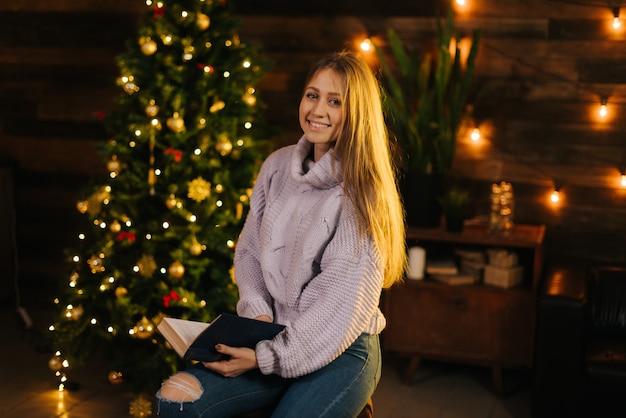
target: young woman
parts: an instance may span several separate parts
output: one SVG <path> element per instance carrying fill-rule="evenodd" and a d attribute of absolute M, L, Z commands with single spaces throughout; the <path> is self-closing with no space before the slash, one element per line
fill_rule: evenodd
<path fill-rule="evenodd" d="M 404 219 L 382 113 L 379 85 L 368 66 L 350 52 L 339 52 L 325 57 L 312 68 L 306 82 L 299 109 L 299 121 L 304 134 L 296 144 L 277 150 L 266 159 L 254 187 L 250 210 L 235 251 L 235 275 L 240 294 L 237 310 L 241 316 L 286 324 L 286 329 L 273 339 L 260 342 L 254 349 L 218 345 L 217 350 L 231 356 L 227 361 L 199 364 L 170 378 L 158 392 L 158 414 L 169 417 L 225 417 L 276 404 L 273 417 L 322 418 L 356 417 L 375 390 L 381 371 L 379 335 L 386 323 L 379 307 L 380 292 L 402 278 L 406 263 Z"/>

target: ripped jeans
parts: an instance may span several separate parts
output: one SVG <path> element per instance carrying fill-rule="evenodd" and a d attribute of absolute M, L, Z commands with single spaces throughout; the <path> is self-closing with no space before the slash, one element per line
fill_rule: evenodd
<path fill-rule="evenodd" d="M 193 376 L 201 386 L 199 393 L 187 391 L 190 401 L 169 400 L 163 397 L 160 389 L 157 395 L 157 415 L 164 417 L 187 417 L 208 418 L 229 417 L 259 409 L 276 405 L 272 417 L 283 418 L 353 418 L 357 416 L 373 393 L 378 383 L 381 373 L 381 355 L 378 335 L 361 334 L 357 339 L 342 355 L 326 366 L 310 374 L 294 379 L 286 379 L 276 375 L 262 375 L 258 369 L 252 370 L 233 378 L 224 377 L 205 368 L 200 363 L 171 377 L 164 385 L 173 383 L 184 390 L 185 380 L 178 377 L 182 374 L 187 373 Z"/>

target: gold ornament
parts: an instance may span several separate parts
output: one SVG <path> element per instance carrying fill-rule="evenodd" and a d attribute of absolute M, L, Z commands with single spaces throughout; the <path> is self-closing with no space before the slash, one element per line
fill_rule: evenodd
<path fill-rule="evenodd" d="M 159 106 L 156 105 L 154 100 L 152 99 L 149 104 L 145 109 L 145 112 L 148 117 L 154 117 L 158 114 L 159 110 Z"/>
<path fill-rule="evenodd" d="M 216 150 L 219 152 L 221 156 L 225 156 L 229 154 L 232 150 L 233 148 L 233 144 L 228 138 L 226 134 L 220 134 L 217 141 L 216 146 Z"/>
<path fill-rule="evenodd" d="M 77 209 L 80 213 L 85 214 L 88 210 L 88 201 L 86 200 L 82 200 L 84 201 L 78 201 L 76 205 Z"/>
<path fill-rule="evenodd" d="M 102 203 L 108 203 L 110 196 L 109 190 L 106 186 L 102 186 L 91 195 L 87 200 L 87 214 L 94 216 L 100 212 Z"/>
<path fill-rule="evenodd" d="M 156 184 L 157 176 L 155 170 L 152 168 L 151 168 L 148 173 L 148 183 L 149 185 L 153 185 Z"/>
<path fill-rule="evenodd" d="M 204 200 L 210 196 L 210 191 L 211 183 L 208 182 L 201 177 L 197 177 L 197 178 L 188 183 L 188 192 L 187 196 L 192 199 L 198 202 Z"/>
<path fill-rule="evenodd" d="M 120 286 L 115 289 L 115 294 L 118 299 L 120 299 L 126 296 L 128 292 L 128 291 L 125 287 L 121 286 Z"/>
<path fill-rule="evenodd" d="M 143 54 L 149 56 L 153 54 L 157 51 L 157 44 L 151 38 L 147 37 L 142 37 L 139 41 L 140 46 Z"/>
<path fill-rule="evenodd" d="M 105 269 L 103 265 L 102 266 L 103 259 L 96 255 L 92 255 L 87 261 L 88 265 L 91 267 L 91 271 L 94 275 L 96 273 L 105 271 Z"/>
<path fill-rule="evenodd" d="M 195 256 L 201 255 L 202 251 L 206 249 L 206 246 L 201 244 L 194 239 L 194 240 L 189 249 L 190 253 Z"/>
<path fill-rule="evenodd" d="M 107 167 L 108 171 L 114 173 L 118 174 L 120 172 L 121 166 L 120 162 L 118 160 L 116 155 L 113 155 L 111 160 L 107 163 Z"/>
<path fill-rule="evenodd" d="M 173 36 L 169 34 L 161 34 L 160 36 L 161 40 L 164 45 L 171 45 L 173 41 Z"/>
<path fill-rule="evenodd" d="M 117 78 L 117 84 L 122 87 L 125 92 L 129 94 L 132 94 L 140 90 L 139 86 L 137 86 L 134 82 L 134 76 L 130 75 L 121 75 L 121 76 Z"/>
<path fill-rule="evenodd" d="M 111 384 L 115 385 L 119 384 L 123 382 L 122 373 L 118 371 L 110 371 L 108 375 L 108 379 Z"/>
<path fill-rule="evenodd" d="M 175 196 L 174 194 L 170 194 L 168 198 L 166 199 L 165 203 L 167 208 L 171 210 L 171 209 L 175 208 L 178 204 L 178 200 Z"/>
<path fill-rule="evenodd" d="M 175 279 L 180 279 L 184 276 L 185 270 L 184 265 L 179 261 L 175 261 L 168 267 L 168 272 L 171 277 Z"/>
<path fill-rule="evenodd" d="M 154 332 L 154 327 L 150 321 L 144 316 L 135 326 L 133 329 L 133 335 L 141 339 L 145 339 L 150 337 Z"/>
<path fill-rule="evenodd" d="M 120 232 L 121 230 L 121 225 L 118 220 L 114 220 L 109 227 L 111 232 L 116 233 Z"/>
<path fill-rule="evenodd" d="M 179 116 L 178 112 L 175 112 L 171 118 L 167 119 L 166 124 L 168 128 L 172 131 L 176 133 L 179 133 L 185 131 L 185 126 L 184 119 Z"/>
<path fill-rule="evenodd" d="M 55 355 L 50 358 L 48 364 L 49 367 L 51 371 L 56 372 L 62 369 L 63 367 L 63 360 L 60 355 Z"/>
<path fill-rule="evenodd" d="M 153 256 L 144 254 L 137 263 L 137 265 L 139 272 L 142 276 L 147 278 L 152 277 L 157 268 L 156 262 Z"/>
<path fill-rule="evenodd" d="M 204 31 L 210 26 L 210 19 L 207 15 L 202 13 L 198 13 L 197 16 L 196 20 L 196 24 L 199 30 Z"/>
<path fill-rule="evenodd" d="M 250 106 L 254 106 L 256 103 L 256 96 L 253 94 L 249 93 L 245 93 L 242 97 L 243 101 L 248 105 Z"/>
<path fill-rule="evenodd" d="M 151 402 L 141 395 L 136 398 L 130 403 L 129 412 L 132 417 L 137 418 L 144 418 L 152 415 L 151 405 L 152 406 Z"/>
<path fill-rule="evenodd" d="M 243 205 L 241 202 L 237 202 L 236 207 L 236 218 L 237 220 L 241 220 L 243 215 Z"/>
<path fill-rule="evenodd" d="M 209 110 L 211 113 L 215 113 L 221 110 L 225 107 L 225 102 L 224 102 L 221 100 L 217 99 L 209 109 Z"/>

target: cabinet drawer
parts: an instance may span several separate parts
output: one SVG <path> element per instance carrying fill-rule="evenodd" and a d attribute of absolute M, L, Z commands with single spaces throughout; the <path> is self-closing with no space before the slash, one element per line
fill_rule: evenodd
<path fill-rule="evenodd" d="M 388 290 L 385 295 L 385 313 L 388 320 L 387 327 L 383 333 L 384 349 L 414 354 L 427 357 L 484 364 L 498 363 L 504 365 L 529 365 L 531 360 L 532 332 L 534 321 L 532 305 L 532 295 L 530 291 L 510 291 L 482 286 L 450 286 L 426 281 L 422 282 L 408 281 L 402 285 Z"/>

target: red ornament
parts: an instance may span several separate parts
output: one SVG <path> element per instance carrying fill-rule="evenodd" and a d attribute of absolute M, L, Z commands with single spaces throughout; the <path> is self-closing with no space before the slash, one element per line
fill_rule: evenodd
<path fill-rule="evenodd" d="M 157 4 L 154 9 L 153 14 L 153 18 L 155 19 L 159 18 L 163 16 L 165 11 L 165 6 L 163 5 L 160 6 Z"/>
<path fill-rule="evenodd" d="M 172 290 L 168 295 L 163 295 L 163 303 L 166 308 L 170 306 L 170 303 L 172 300 L 177 301 L 181 300 L 180 294 L 179 296 L 176 291 Z"/>
<path fill-rule="evenodd" d="M 127 240 L 131 242 L 134 242 L 135 238 L 135 234 L 124 231 L 123 231 L 116 237 L 116 241 L 122 241 L 126 239 Z"/>
<path fill-rule="evenodd" d="M 215 71 L 213 66 L 204 64 L 205 63 L 198 63 L 197 66 L 197 68 L 207 73 L 211 74 Z"/>
<path fill-rule="evenodd" d="M 97 120 L 102 121 L 105 117 L 105 113 L 102 111 L 94 111 L 92 114 Z"/>
<path fill-rule="evenodd" d="M 182 158 L 182 151 L 180 150 L 175 150 L 173 147 L 169 147 L 168 149 L 164 151 L 164 153 L 165 155 L 172 154 L 175 162 L 180 162 Z"/>

